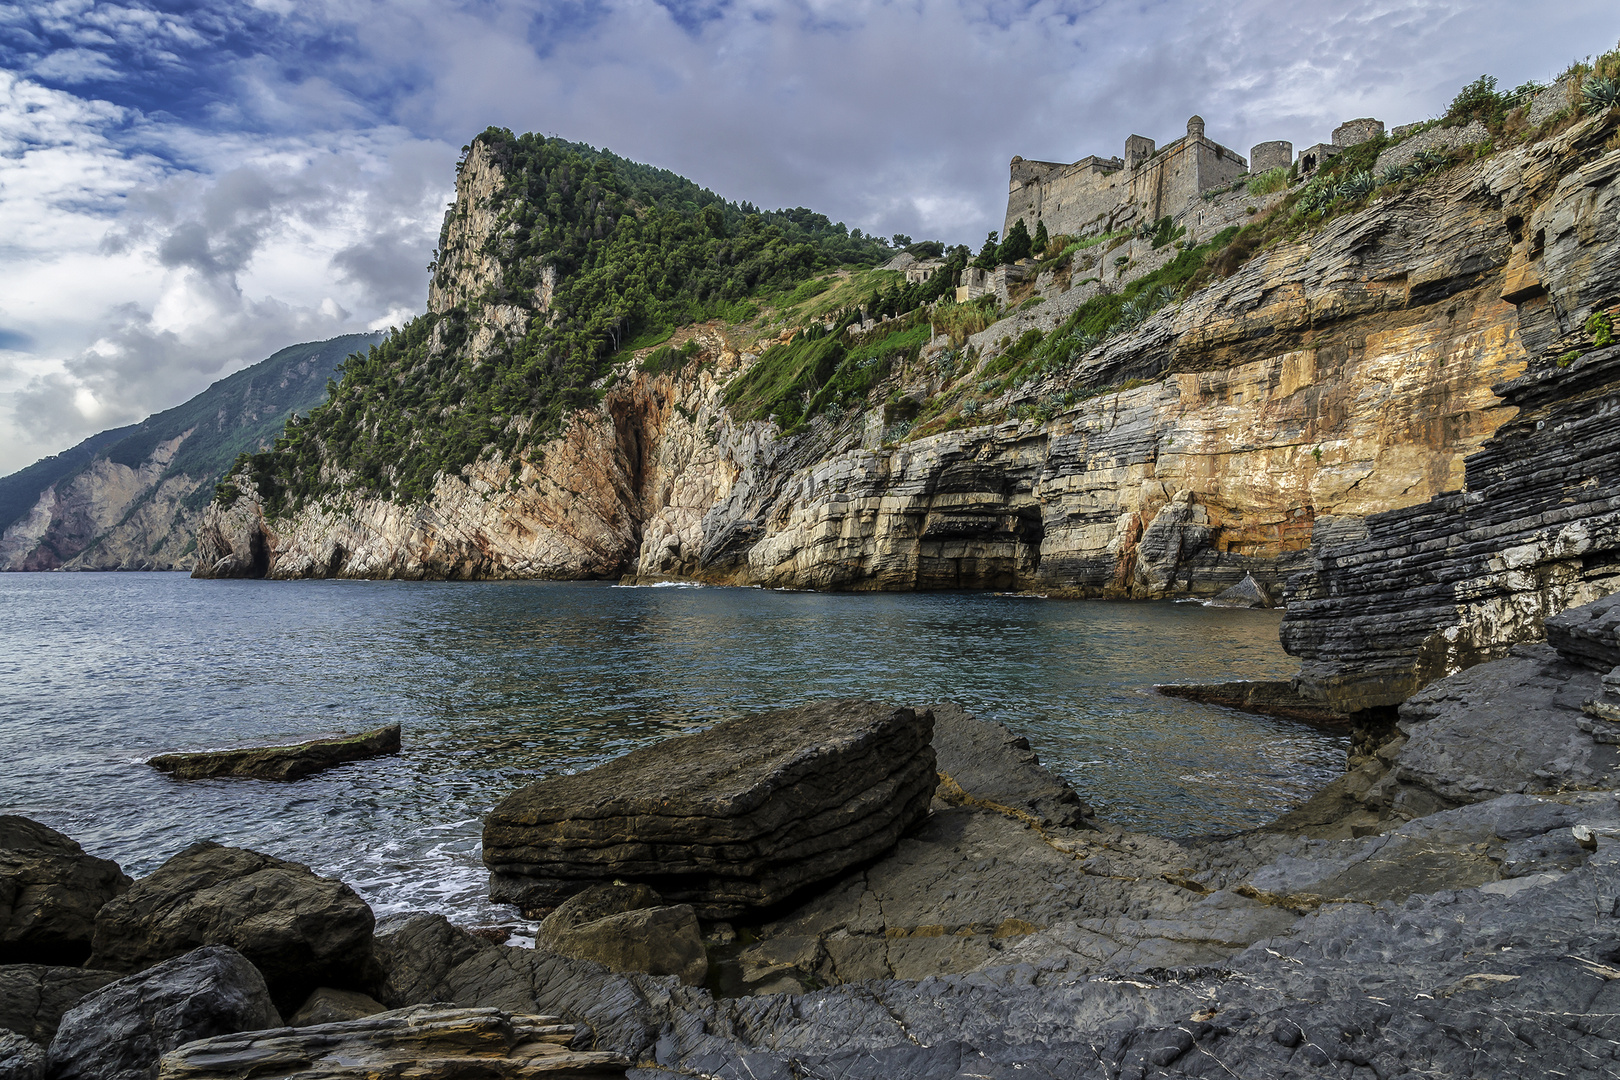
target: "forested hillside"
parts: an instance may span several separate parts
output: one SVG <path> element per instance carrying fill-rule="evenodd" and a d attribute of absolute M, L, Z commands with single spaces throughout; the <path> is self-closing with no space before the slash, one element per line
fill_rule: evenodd
<path fill-rule="evenodd" d="M 614 356 L 661 342 L 674 327 L 718 316 L 735 323 L 753 316 L 756 304 L 832 267 L 871 267 L 896 255 L 895 248 L 805 208 L 767 212 L 720 196 L 672 173 L 580 144 L 491 128 L 468 146 L 457 173 L 474 166 L 490 173 L 492 225 L 475 251 L 456 246 L 451 234 L 471 212 L 459 202 L 447 217 L 432 269 L 434 293 L 455 300 L 412 321 L 366 353 L 350 358 L 324 405 L 288 428 L 273 450 L 244 461 L 268 507 L 291 509 L 336 481 L 360 493 L 408 501 L 426 498 L 439 470 L 455 472 L 488 451 L 512 456 L 554 435 L 571 409 L 595 405 Z M 484 311 L 504 320 L 498 333 L 481 339 L 478 318 Z M 228 505 L 235 496 L 235 485 L 223 485 L 219 497 Z M 457 291 L 458 282 L 477 281 L 475 295 Z"/>

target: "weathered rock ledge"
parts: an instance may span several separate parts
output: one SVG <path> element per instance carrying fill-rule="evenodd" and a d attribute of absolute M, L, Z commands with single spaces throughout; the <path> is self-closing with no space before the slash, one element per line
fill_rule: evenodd
<path fill-rule="evenodd" d="M 313 740 L 294 745 L 162 754 L 149 759 L 148 765 L 182 780 L 228 777 L 283 781 L 295 780 L 338 765 L 400 752 L 402 727 L 397 723 L 357 734 Z"/>

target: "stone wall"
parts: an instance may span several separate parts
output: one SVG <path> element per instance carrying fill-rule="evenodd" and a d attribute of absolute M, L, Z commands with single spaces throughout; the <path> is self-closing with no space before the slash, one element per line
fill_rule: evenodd
<path fill-rule="evenodd" d="M 1420 153 L 1427 150 L 1445 150 L 1484 142 L 1490 138 L 1489 131 L 1482 122 L 1476 120 L 1464 125 L 1449 127 L 1435 127 L 1407 137 L 1379 154 L 1374 169 L 1375 175 L 1392 166 L 1403 166 L 1409 163 Z"/>
<path fill-rule="evenodd" d="M 1293 162 L 1293 147 L 1291 142 L 1282 140 L 1259 143 L 1250 149 L 1250 171 L 1256 175 L 1278 168 L 1289 168 Z"/>
<path fill-rule="evenodd" d="M 1380 136 L 1384 133 L 1384 125 L 1382 121 L 1372 118 L 1360 118 L 1344 122 L 1333 130 L 1332 137 L 1333 145 L 1346 148 L 1364 143 Z"/>

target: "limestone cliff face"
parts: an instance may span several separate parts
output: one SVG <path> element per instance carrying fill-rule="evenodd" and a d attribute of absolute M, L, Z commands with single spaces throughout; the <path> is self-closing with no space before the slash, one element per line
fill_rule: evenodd
<path fill-rule="evenodd" d="M 100 457 L 72 478 L 45 490 L 29 514 L 0 535 L 0 570 L 93 569 L 176 569 L 190 552 L 194 531 L 202 516 L 202 508 L 186 509 L 180 502 L 202 482 L 189 476 L 164 476 L 185 435 L 158 443 L 150 456 L 136 468 Z"/>
<path fill-rule="evenodd" d="M 585 410 L 533 460 L 484 464 L 443 479 L 426 506 L 340 501 L 267 522 L 249 496 L 228 511 L 209 510 L 198 573 L 361 576 L 568 577 L 631 575 L 798 588 L 861 589 L 1016 588 L 1060 594 L 1153 597 L 1214 594 L 1249 574 L 1278 592 L 1289 574 L 1307 568 L 1317 519 L 1343 522 L 1420 505 L 1466 484 L 1465 463 L 1521 406 L 1492 392 L 1568 330 L 1615 251 L 1612 207 L 1599 227 L 1614 175 L 1595 161 L 1612 124 L 1594 119 L 1552 140 L 1495 155 L 1256 256 L 1239 271 L 1094 352 L 1067 376 L 1013 392 L 1006 404 L 1075 387 L 1130 386 L 1089 397 L 1046 422 L 1013 420 L 890 445 L 876 410 L 817 420 L 789 439 L 768 423 L 738 424 L 720 406 L 724 384 L 755 358 L 713 326 L 699 331 L 700 352 L 681 373 L 651 377 L 626 365 L 596 411 Z M 468 160 L 456 211 L 479 252 L 490 246 L 476 208 L 498 182 L 493 162 Z M 447 253 L 458 276 L 433 303 L 473 302 L 500 262 Z M 928 386 L 928 372 L 897 374 L 897 389 Z"/>

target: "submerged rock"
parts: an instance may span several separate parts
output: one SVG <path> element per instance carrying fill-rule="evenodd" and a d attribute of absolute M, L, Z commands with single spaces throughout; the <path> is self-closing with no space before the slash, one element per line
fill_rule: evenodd
<path fill-rule="evenodd" d="M 87 855 L 76 841 L 48 827 L 18 815 L 0 815 L 0 964 L 34 963 L 72 965 L 82 963 L 89 954 L 96 913 L 103 905 L 129 887 L 130 880 L 113 861 Z"/>
<path fill-rule="evenodd" d="M 708 971 L 708 960 L 698 921 L 690 905 L 665 905 L 655 891 L 643 885 L 606 884 L 593 886 L 564 902 L 541 923 L 536 938 L 537 948 L 546 948 L 574 958 L 599 963 L 613 971 L 637 971 L 655 975 L 677 975 L 687 985 L 701 985 Z"/>
<path fill-rule="evenodd" d="M 291 1011 L 318 986 L 368 989 L 376 979 L 372 963 L 373 913 L 347 884 L 313 874 L 307 867 L 248 850 L 203 841 L 184 850 L 102 909 L 97 917 L 92 965 L 118 971 L 135 971 L 203 945 L 230 945 L 261 970 L 280 1007 Z"/>
<path fill-rule="evenodd" d="M 398 753 L 401 747 L 401 726 L 397 723 L 358 734 L 314 740 L 295 745 L 165 754 L 151 758 L 148 764 L 181 780 L 228 777 L 281 781 L 291 781 L 344 763 Z"/>
<path fill-rule="evenodd" d="M 282 1026 L 261 973 L 236 950 L 218 945 L 196 949 L 141 973 L 112 983 L 83 1000 L 65 1015 L 49 1050 L 49 1072 L 54 1080 L 149 1080 L 161 1055 L 179 1046 L 216 1035 Z"/>
<path fill-rule="evenodd" d="M 570 1049 L 576 1029 L 552 1016 L 516 1015 L 492 1008 L 465 1009 L 417 1006 L 370 1017 L 301 1030 L 262 1031 L 204 1039 L 176 1050 L 163 1058 L 158 1080 L 270 1080 L 296 1077 L 300 1080 L 370 1080 L 377 1077 L 409 1077 L 415 1080 L 501 1080 L 538 1075 L 586 1079 L 623 1076 L 631 1062 L 624 1056 L 607 1051 Z"/>
<path fill-rule="evenodd" d="M 1353 723 L 1352 717 L 1317 700 L 1300 696 L 1288 680 L 1258 680 L 1205 684 L 1157 684 L 1154 688 L 1159 694 L 1267 715 L 1278 716 L 1326 727 L 1347 728 Z"/>
<path fill-rule="evenodd" d="M 671 903 L 689 903 L 702 918 L 725 918 L 782 901 L 803 886 L 823 881 L 892 847 L 904 831 L 925 816 L 936 782 L 932 713 L 868 702 L 835 700 L 722 722 L 700 734 L 668 739 L 579 774 L 546 778 L 505 798 L 485 819 L 483 858 L 491 873 L 491 898 L 534 908 L 554 906 L 591 884 L 618 879 L 651 885 Z"/>

